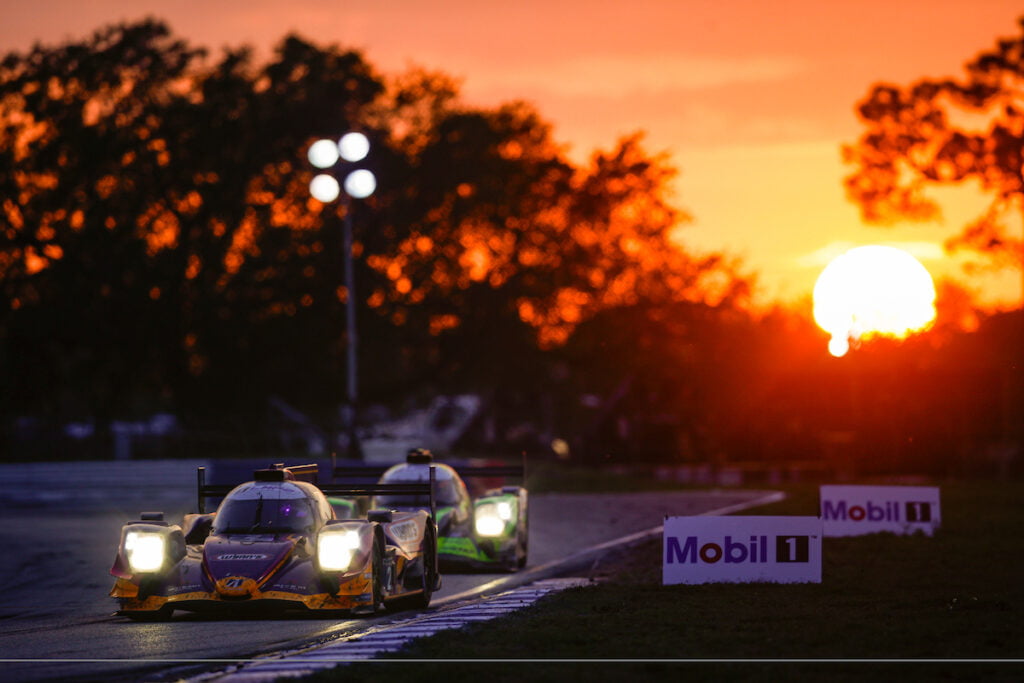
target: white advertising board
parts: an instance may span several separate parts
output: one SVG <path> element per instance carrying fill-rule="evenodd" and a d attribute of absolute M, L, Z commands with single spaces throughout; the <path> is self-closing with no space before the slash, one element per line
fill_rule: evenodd
<path fill-rule="evenodd" d="M 882 532 L 905 534 L 920 532 L 930 536 L 940 525 L 941 519 L 939 487 L 898 486 L 867 486 L 823 485 L 820 489 L 820 512 L 826 537 L 851 536 Z"/>
<path fill-rule="evenodd" d="M 818 517 L 763 516 L 675 516 L 665 518 L 663 537 L 663 584 L 741 583 L 746 582 L 800 583 L 821 583 L 821 555 L 822 523 Z"/>

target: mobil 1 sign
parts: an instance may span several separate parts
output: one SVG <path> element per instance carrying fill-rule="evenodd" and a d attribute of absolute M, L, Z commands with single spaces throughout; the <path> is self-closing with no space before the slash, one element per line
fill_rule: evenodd
<path fill-rule="evenodd" d="M 694 584 L 732 582 L 821 583 L 821 554 L 822 522 L 816 517 L 759 516 L 680 516 L 665 518 L 663 542 L 663 584 Z"/>
<path fill-rule="evenodd" d="M 820 489 L 821 516 L 825 535 L 829 537 L 850 536 L 882 532 L 905 534 L 922 532 L 929 536 L 941 525 L 939 487 L 897 486 L 866 486 L 822 485 Z"/>

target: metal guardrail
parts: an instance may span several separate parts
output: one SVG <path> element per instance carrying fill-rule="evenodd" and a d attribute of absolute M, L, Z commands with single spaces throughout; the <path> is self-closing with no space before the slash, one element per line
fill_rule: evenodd
<path fill-rule="evenodd" d="M 179 480 L 185 485 L 191 478 L 190 473 L 196 466 L 209 466 L 209 460 L 157 460 L 113 461 L 57 461 L 14 463 L 0 463 L 0 487 L 9 487 L 25 485 L 79 485 L 104 484 L 108 485 L 133 484 L 165 484 L 170 481 Z"/>
<path fill-rule="evenodd" d="M 166 502 L 185 501 L 191 484 L 194 467 L 210 465 L 208 461 L 166 460 L 140 461 L 56 461 L 0 464 L 0 500 L 9 505 L 45 506 L 86 503 L 109 503 L 113 500 L 134 501 L 159 499 Z"/>
<path fill-rule="evenodd" d="M 489 477 L 498 478 L 517 478 L 525 482 L 526 472 L 525 455 L 521 465 L 462 465 L 447 463 L 463 478 Z M 355 479 L 378 478 L 392 465 L 337 465 L 332 468 L 332 477 L 334 481 L 341 479 Z"/>

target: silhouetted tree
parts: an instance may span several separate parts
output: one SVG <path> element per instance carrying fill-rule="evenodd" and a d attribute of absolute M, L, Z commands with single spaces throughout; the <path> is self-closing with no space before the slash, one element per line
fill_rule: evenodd
<path fill-rule="evenodd" d="M 403 324 L 429 328 L 464 373 L 492 385 L 497 373 L 522 378 L 537 350 L 561 346 L 579 324 L 603 310 L 650 304 L 746 296 L 745 285 L 721 256 L 697 258 L 684 251 L 673 235 L 688 217 L 668 201 L 668 188 L 674 172 L 663 157 L 646 155 L 637 136 L 625 139 L 611 153 L 596 153 L 589 167 L 576 168 L 565 159 L 562 149 L 551 139 L 549 126 L 527 104 L 517 103 L 491 111 L 433 108 L 424 128 L 392 125 L 392 130 L 416 130 L 408 153 L 415 159 L 406 199 L 396 198 L 389 209 L 393 222 L 383 229 L 397 237 L 386 250 L 369 258 L 369 264 L 388 277 L 373 299 Z"/>
<path fill-rule="evenodd" d="M 856 145 L 844 147 L 845 160 L 857 168 L 846 180 L 848 195 L 859 204 L 867 220 L 883 222 L 899 218 L 926 219 L 938 216 L 939 206 L 925 193 L 929 186 L 973 181 L 991 198 L 987 209 L 947 244 L 947 248 L 965 247 L 985 254 L 995 266 L 1020 268 L 1024 285 L 1024 234 L 1019 233 L 1024 221 L 1024 108 L 1020 102 L 1024 93 L 1024 35 L 998 40 L 994 49 L 983 52 L 966 64 L 965 79 L 923 79 L 906 87 L 877 84 L 857 110 L 868 129 Z M 1016 333 L 1017 359 L 1005 358 L 1006 386 L 999 390 L 1004 397 L 1001 414 L 1013 413 L 1013 419 L 1004 419 L 1004 437 L 1020 440 L 1024 426 L 1024 376 L 1020 361 L 1024 356 L 1024 316 L 1020 316 Z M 1024 33 L 1024 17 L 1018 23 Z"/>
<path fill-rule="evenodd" d="M 354 211 L 363 395 L 392 400 L 416 390 L 544 393 L 552 357 L 546 351 L 563 345 L 581 324 L 607 311 L 652 321 L 672 307 L 695 300 L 713 304 L 743 299 L 747 286 L 720 256 L 694 257 L 681 248 L 673 233 L 687 218 L 670 200 L 668 188 L 674 173 L 664 156 L 648 154 L 634 135 L 580 168 L 569 162 L 541 115 L 524 102 L 479 109 L 460 103 L 457 85 L 447 76 L 420 70 L 385 80 L 358 53 L 287 36 L 266 64 L 255 64 L 248 48 L 229 50 L 215 59 L 175 38 L 161 21 L 150 20 L 102 28 L 86 40 L 7 55 L 0 66 L 0 373 L 7 387 L 0 412 L 112 418 L 167 408 L 184 415 L 254 419 L 268 396 L 277 394 L 326 420 L 344 393 L 342 257 L 337 221 Z M 310 141 L 358 127 L 374 140 L 372 160 L 380 178 L 378 193 L 363 202 L 323 204 L 308 197 Z M 621 364 L 622 355 L 594 361 Z"/>
<path fill-rule="evenodd" d="M 0 71 L 0 183 L 4 198 L 0 213 L 0 279 L 4 292 L 3 326 L 12 359 L 37 358 L 16 373 L 26 408 L 56 413 L 130 412 L 141 396 L 150 403 L 162 396 L 208 405 L 248 396 L 251 384 L 273 390 L 275 370 L 290 370 L 309 378 L 288 360 L 314 351 L 323 378 L 329 351 L 310 330 L 277 331 L 264 321 L 290 317 L 316 303 L 339 310 L 333 279 L 340 262 L 323 247 L 318 214 L 306 208 L 303 141 L 350 124 L 383 87 L 358 54 L 314 47 L 292 36 L 283 41 L 273 61 L 257 70 L 246 49 L 227 53 L 218 63 L 206 67 L 202 52 L 172 38 L 163 23 L 149 20 L 102 29 L 83 42 L 6 56 Z M 62 390 L 73 397 L 72 405 L 54 405 Z M 315 277 L 318 266 L 332 277 Z"/>
<path fill-rule="evenodd" d="M 189 76 L 189 68 L 202 54 L 169 37 L 165 28 L 154 21 L 99 30 L 90 41 L 49 49 L 38 46 L 26 55 L 8 55 L 0 67 L 0 226 L 0 279 L 4 292 L 1 318 L 11 361 L 17 364 L 14 390 L 3 398 L 19 397 L 20 409 L 81 412 L 91 410 L 108 417 L 137 383 L 153 382 L 153 354 L 160 354 L 167 321 L 153 308 L 151 252 L 159 250 L 178 226 L 174 223 L 180 202 L 189 207 L 188 195 L 164 184 L 175 142 L 161 126 L 165 111 L 184 95 L 172 86 Z"/>
<path fill-rule="evenodd" d="M 992 199 L 985 212 L 947 246 L 969 248 L 983 252 L 997 264 L 1024 269 L 1024 238 L 1014 236 L 1014 226 L 1019 226 L 1024 205 L 1024 113 L 1021 103 L 1024 87 L 1024 36 L 998 40 L 996 47 L 979 55 L 966 64 L 966 76 L 963 80 L 925 78 L 907 86 L 876 84 L 857 110 L 867 130 L 856 144 L 844 147 L 844 159 L 856 169 L 845 181 L 848 195 L 859 204 L 866 220 L 887 223 L 900 218 L 929 219 L 939 215 L 939 206 L 925 193 L 929 186 L 975 181 Z"/>

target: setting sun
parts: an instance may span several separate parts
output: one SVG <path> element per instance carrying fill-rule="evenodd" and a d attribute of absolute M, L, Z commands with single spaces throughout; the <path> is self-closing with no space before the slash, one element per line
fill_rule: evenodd
<path fill-rule="evenodd" d="M 833 356 L 842 356 L 848 351 L 850 341 L 875 335 L 881 335 L 902 338 L 929 325 L 935 319 L 935 288 L 930 274 L 910 253 L 889 246 L 864 246 L 852 249 L 833 259 L 819 276 L 813 290 L 814 318 L 818 325 L 830 334 L 829 351 Z"/>

